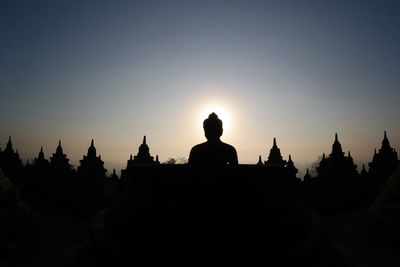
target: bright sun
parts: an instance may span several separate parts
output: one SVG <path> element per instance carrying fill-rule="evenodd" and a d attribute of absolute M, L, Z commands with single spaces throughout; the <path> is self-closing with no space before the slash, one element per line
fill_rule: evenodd
<path fill-rule="evenodd" d="M 223 123 L 223 128 L 225 133 L 230 128 L 231 124 L 231 119 L 229 114 L 227 110 L 224 108 L 220 106 L 216 105 L 213 106 L 209 106 L 203 109 L 201 112 L 199 120 L 202 128 L 203 122 L 212 112 L 213 112 L 217 114 L 219 118 L 220 119 L 221 119 Z"/>

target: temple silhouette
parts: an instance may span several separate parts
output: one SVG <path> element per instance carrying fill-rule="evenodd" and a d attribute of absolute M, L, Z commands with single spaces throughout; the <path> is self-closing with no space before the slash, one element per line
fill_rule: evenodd
<path fill-rule="evenodd" d="M 322 159 L 317 168 L 318 176 L 321 177 L 326 177 L 326 179 L 336 176 L 340 177 L 347 176 L 352 176 L 357 175 L 357 165 L 353 164 L 353 159 L 350 154 L 350 151 L 348 151 L 348 155 L 346 157 L 342 149 L 341 145 L 338 139 L 338 135 L 335 133 L 335 140 L 332 146 L 332 151 L 327 159 L 324 152 Z"/>
<path fill-rule="evenodd" d="M 373 201 L 389 177 L 399 165 L 399 161 L 396 150 L 391 147 L 385 130 L 381 148 L 374 151 L 372 159 L 368 166 L 368 171 L 364 164 L 359 174 L 350 152 L 344 153 L 337 133 L 332 144 L 332 149 L 328 156 L 324 153 L 316 169 L 316 176 L 312 178 L 308 168 L 304 177 L 297 177 L 298 170 L 290 154 L 287 160 L 283 159 L 275 137 L 266 159 L 264 162 L 261 155 L 254 167 L 270 168 L 271 167 L 282 168 L 287 176 L 293 178 L 294 183 L 299 185 L 297 189 L 303 201 L 318 211 L 317 203 L 326 210 L 328 206 L 332 206 L 331 212 L 339 212 L 343 210 L 360 208 Z M 105 184 L 111 184 L 119 190 L 124 187 L 129 179 L 135 175 L 135 171 L 146 166 L 151 167 L 162 166 L 157 155 L 152 157 L 145 135 L 135 156 L 131 155 L 127 161 L 126 168 L 121 171 L 121 178 L 117 175 L 115 169 L 109 177 L 100 155 L 98 155 L 92 138 L 87 154 L 79 161 L 79 165 L 76 170 L 70 165 L 68 156 L 65 154 L 60 140 L 55 151 L 49 159 L 45 158 L 43 147 L 41 147 L 37 157 L 30 163 L 22 164 L 18 151 L 13 148 L 11 135 L 4 150 L 0 149 L 0 167 L 10 180 L 28 195 L 39 193 L 33 191 L 44 191 L 46 195 L 60 198 L 64 195 L 68 198 L 72 195 L 87 196 L 88 192 L 95 195 L 104 190 Z M 323 202 L 332 200 L 331 204 Z"/>
<path fill-rule="evenodd" d="M 382 145 L 377 154 L 376 149 L 375 149 L 372 161 L 368 164 L 369 166 L 369 175 L 374 178 L 374 182 L 377 182 L 377 187 L 381 187 L 386 181 L 389 176 L 394 172 L 398 165 L 398 158 L 396 150 L 390 146 L 390 143 L 387 137 L 386 130 L 384 133 L 384 137 L 382 141 Z"/>
<path fill-rule="evenodd" d="M 9 176 L 11 180 L 15 183 L 19 182 L 17 180 L 13 180 L 14 178 L 18 177 L 23 167 L 22 161 L 21 160 L 19 156 L 18 150 L 14 151 L 10 135 L 5 149 L 3 152 L 0 147 L 0 167 L 5 173 L 8 177 Z"/>
<path fill-rule="evenodd" d="M 100 176 L 104 176 L 105 175 L 107 171 L 104 167 L 104 163 L 101 159 L 101 155 L 97 156 L 96 153 L 96 149 L 94 145 L 94 140 L 92 139 L 90 147 L 88 148 L 88 152 L 86 156 L 84 155 L 82 160 L 80 160 L 80 165 L 78 168 L 78 173 L 85 174 Z"/>
<path fill-rule="evenodd" d="M 81 264 L 120 265 L 133 262 L 130 251 L 136 251 L 136 260 L 154 259 L 150 256 L 155 253 L 167 261 L 175 261 L 179 266 L 192 259 L 205 264 L 213 259 L 221 263 L 254 263 L 266 257 L 288 264 L 307 264 L 311 266 L 344 266 L 344 257 L 326 237 L 319 218 L 367 209 L 381 193 L 387 181 L 400 165 L 396 150 L 392 148 L 385 130 L 381 148 L 375 151 L 367 171 L 365 164 L 359 173 L 350 152 L 344 152 L 337 133 L 334 138 L 331 153 L 323 155 L 312 177 L 308 168 L 304 177 L 297 177 L 298 171 L 290 153 L 287 160 L 283 158 L 275 137 L 264 162 L 261 155 L 254 164 L 230 164 L 219 156 L 214 159 L 220 164 L 199 164 L 190 160 L 187 164 L 161 164 L 157 156 L 152 156 L 145 135 L 135 157 L 131 154 L 119 178 L 114 168 L 109 176 L 93 139 L 75 170 L 64 151 L 60 140 L 54 154 L 47 160 L 42 146 L 33 161 L 23 164 L 18 153 L 14 148 L 10 136 L 4 150 L 0 150 L 0 168 L 19 191 L 21 200 L 39 213 L 66 214 L 73 216 L 86 216 L 92 218 L 90 247 L 85 250 L 85 258 L 80 258 Z M 213 253 L 222 246 L 231 253 Z M 204 157 L 208 152 L 201 153 L 192 157 Z M 174 251 L 182 251 L 178 259 Z M 212 150 L 227 148 L 215 146 Z M 258 245 L 262 239 L 264 244 L 262 248 Z M 205 245 L 208 249 L 207 254 L 203 250 Z"/>
<path fill-rule="evenodd" d="M 127 167 L 132 166 L 130 165 L 147 164 L 155 164 L 159 163 L 158 159 L 158 155 L 156 155 L 156 160 L 154 160 L 154 157 L 150 155 L 150 151 L 149 147 L 146 142 L 146 135 L 145 137 L 144 135 L 142 144 L 139 146 L 139 150 L 136 156 L 135 155 L 132 160 L 132 155 L 131 154 L 129 161 L 128 159 Z"/>
<path fill-rule="evenodd" d="M 294 163 L 291 158 L 291 156 L 289 153 L 288 160 L 289 161 L 283 160 L 279 147 L 277 146 L 277 142 L 275 136 L 273 140 L 273 145 L 271 149 L 268 156 L 268 160 L 263 163 L 261 155 L 260 154 L 259 159 L 256 165 L 273 166 L 284 167 L 288 172 L 292 178 L 296 178 L 296 173 L 297 175 L 298 170 L 295 166 Z"/>

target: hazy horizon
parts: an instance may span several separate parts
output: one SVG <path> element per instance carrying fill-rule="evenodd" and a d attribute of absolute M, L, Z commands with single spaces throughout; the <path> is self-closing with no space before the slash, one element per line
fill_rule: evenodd
<path fill-rule="evenodd" d="M 374 149 L 379 149 L 386 129 L 392 148 L 400 148 L 399 104 L 400 64 L 400 3 L 393 1 L 337 1 L 329 3 L 322 1 L 191 1 L 56 1 L 6 1 L 0 10 L 0 29 L 2 36 L 0 47 L 0 146 L 3 150 L 10 135 L 23 160 L 35 158 L 43 145 L 46 158 L 55 152 L 59 139 L 73 166 L 77 166 L 93 138 L 108 171 L 124 169 L 130 154 L 136 155 L 145 134 L 153 157 L 159 155 L 161 162 L 178 157 L 188 158 L 191 146 L 205 141 L 201 123 L 208 110 L 219 109 L 226 112 L 226 126 L 222 140 L 236 147 L 240 164 L 256 163 L 260 154 L 265 161 L 275 136 L 285 161 L 289 154 L 302 175 L 324 153 L 329 154 L 336 132 L 346 155 L 349 150 L 359 168 L 371 161 Z"/>

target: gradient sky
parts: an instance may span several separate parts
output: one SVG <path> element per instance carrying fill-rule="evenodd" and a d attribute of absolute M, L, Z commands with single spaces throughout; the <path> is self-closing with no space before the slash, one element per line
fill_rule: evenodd
<path fill-rule="evenodd" d="M 275 136 L 285 160 L 291 154 L 296 166 L 304 173 L 304 168 L 311 166 L 323 152 L 330 153 L 336 131 L 346 153 L 350 149 L 356 164 L 371 162 L 374 148 L 380 148 L 384 129 L 396 150 L 400 147 L 399 103 L 400 97 L 400 1 L 239 1 L 238 1 L 1 1 L 0 6 L 0 147 L 4 148 L 10 134 L 24 161 L 36 157 L 42 145 L 47 158 L 54 152 L 60 138 L 65 152 L 75 166 L 86 152 L 92 138 L 108 169 L 125 167 L 130 154 L 135 154 L 145 134 L 153 156 L 158 154 L 161 162 L 173 157 L 187 157 L 192 146 L 204 140 L 201 115 L 212 106 L 222 107 L 230 116 L 230 126 L 225 130 L 222 140 L 235 146 L 241 163 L 256 163 L 260 154 L 265 161 Z"/>

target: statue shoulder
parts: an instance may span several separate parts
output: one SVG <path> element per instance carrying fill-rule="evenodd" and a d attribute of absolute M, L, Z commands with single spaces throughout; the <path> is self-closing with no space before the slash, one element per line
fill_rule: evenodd
<path fill-rule="evenodd" d="M 203 149 L 206 143 L 202 143 L 198 144 L 194 146 L 191 148 L 191 152 L 195 152 Z"/>
<path fill-rule="evenodd" d="M 228 149 L 232 151 L 236 151 L 236 148 L 235 150 L 234 146 L 231 145 L 226 143 L 223 143 L 223 145 L 224 145 L 226 149 Z"/>

